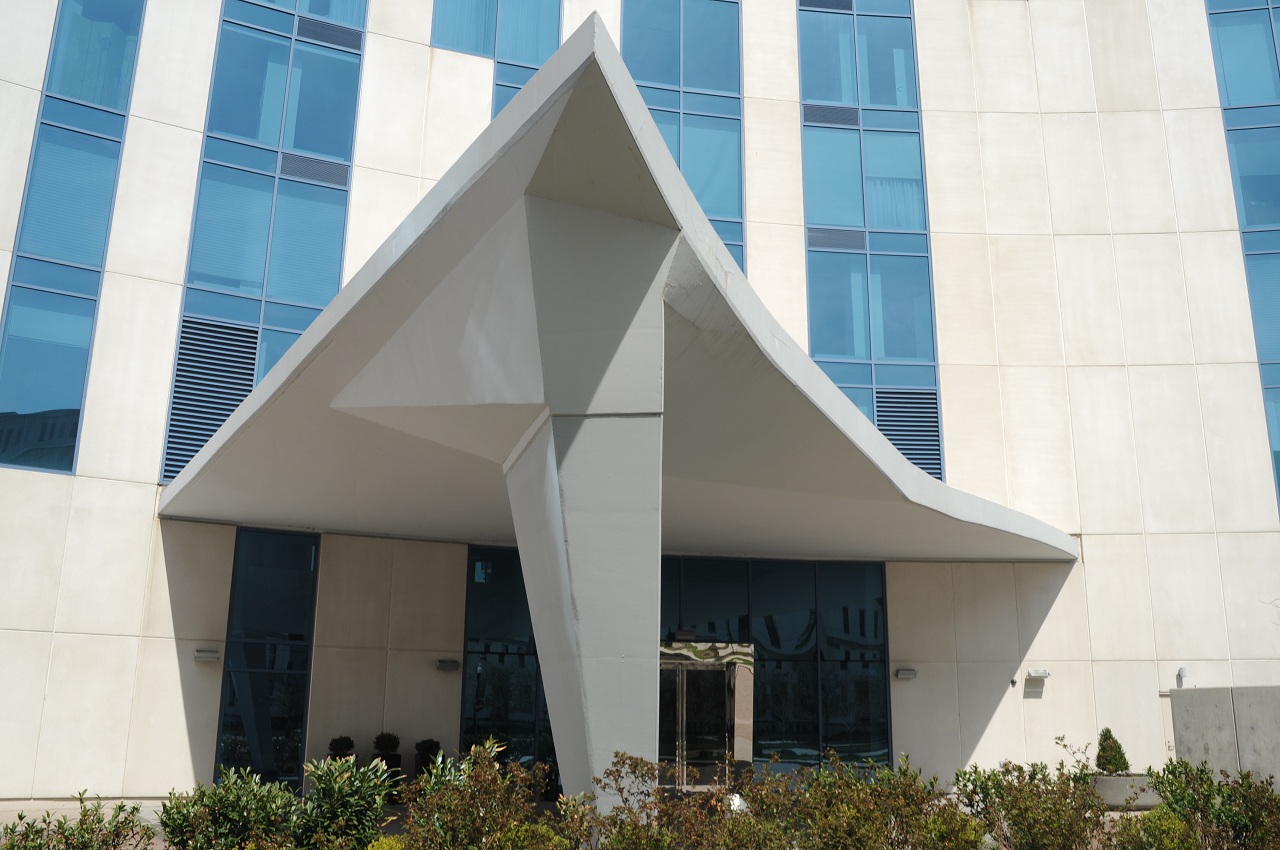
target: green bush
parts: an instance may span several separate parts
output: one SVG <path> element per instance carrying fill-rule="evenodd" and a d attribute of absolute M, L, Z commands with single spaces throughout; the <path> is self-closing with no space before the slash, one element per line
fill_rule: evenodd
<path fill-rule="evenodd" d="M 343 757 L 352 755 L 354 751 L 354 740 L 348 736 L 336 736 L 329 741 L 328 746 L 328 751 L 331 756 L 336 757 Z"/>
<path fill-rule="evenodd" d="M 1184 760 L 1170 760 L 1161 772 L 1149 771 L 1151 785 L 1169 809 L 1188 825 L 1200 846 L 1209 850 L 1274 850 L 1280 846 L 1280 798 L 1275 791 L 1273 779 L 1257 780 L 1247 771 L 1234 778 L 1223 772 L 1217 780 L 1206 764 L 1192 765 Z"/>
<path fill-rule="evenodd" d="M 243 847 L 286 848 L 292 845 L 291 824 L 297 800 L 291 788 L 282 783 L 266 783 L 246 769 L 219 768 L 217 782 L 211 786 L 198 785 L 192 792 L 180 794 L 172 792 L 162 806 L 159 820 L 167 843 L 178 850 L 236 850 Z"/>
<path fill-rule="evenodd" d="M 1130 771 L 1130 764 L 1122 746 L 1109 728 L 1104 727 L 1099 734 L 1096 765 L 1099 771 L 1105 774 L 1115 774 L 1126 773 Z"/>
<path fill-rule="evenodd" d="M 498 835 L 492 845 L 495 850 L 572 850 L 569 841 L 558 835 L 552 827 L 544 823 L 512 825 Z"/>
<path fill-rule="evenodd" d="M 367 850 L 404 850 L 405 845 L 403 839 L 398 836 L 380 836 L 368 845 Z"/>
<path fill-rule="evenodd" d="M 375 736 L 373 744 L 374 752 L 381 755 L 390 755 L 398 752 L 400 745 L 400 737 L 394 733 L 386 732 L 382 732 Z"/>
<path fill-rule="evenodd" d="M 356 766 L 353 758 L 320 760 L 307 763 L 305 769 L 310 788 L 306 796 L 296 806 L 291 823 L 293 837 L 298 847 L 342 850 L 362 850 L 378 838 L 384 807 L 394 784 L 391 773 L 382 761 L 376 759 L 366 766 Z"/>
<path fill-rule="evenodd" d="M 1161 804 L 1140 816 L 1126 816 L 1119 821 L 1114 840 L 1115 850 L 1198 850 L 1199 844 L 1192 828 L 1166 805 Z"/>
<path fill-rule="evenodd" d="M 959 771 L 955 781 L 957 795 L 966 808 L 983 823 L 985 830 L 1002 850 L 1089 850 L 1107 838 L 1106 806 L 1090 783 L 1086 765 L 1078 763 L 1071 769 L 1060 763 L 1054 771 L 1043 764 L 1019 765 L 1004 761 L 999 768 L 991 770 L 975 768 Z"/>
<path fill-rule="evenodd" d="M 47 812 L 33 821 L 20 813 L 15 822 L 0 826 L 0 850 L 141 850 L 149 845 L 156 835 L 154 829 L 140 821 L 140 806 L 118 803 L 108 812 L 99 798 L 87 804 L 83 791 L 78 797 L 80 814 L 74 820 L 64 815 L 55 819 Z"/>

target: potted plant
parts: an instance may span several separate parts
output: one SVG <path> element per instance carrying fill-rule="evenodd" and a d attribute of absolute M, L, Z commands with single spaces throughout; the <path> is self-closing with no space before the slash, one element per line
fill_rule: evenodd
<path fill-rule="evenodd" d="M 414 746 L 416 751 L 415 764 L 415 776 L 420 776 L 428 766 L 434 763 L 441 749 L 440 742 L 432 738 L 419 740 Z"/>
<path fill-rule="evenodd" d="M 1110 728 L 1105 726 L 1099 734 L 1097 755 L 1095 761 L 1098 772 L 1094 777 L 1093 786 L 1108 807 L 1113 810 L 1149 810 L 1159 804 L 1160 798 L 1145 783 L 1146 775 L 1130 773 L 1130 764 L 1122 746 Z"/>
<path fill-rule="evenodd" d="M 348 736 L 338 736 L 331 739 L 328 745 L 329 757 L 334 759 L 352 757 L 354 752 L 354 742 L 352 738 Z"/>
<path fill-rule="evenodd" d="M 400 771 L 402 757 L 398 752 L 400 744 L 400 739 L 398 735 L 384 731 L 375 736 L 373 744 L 375 757 L 381 759 L 391 771 Z"/>

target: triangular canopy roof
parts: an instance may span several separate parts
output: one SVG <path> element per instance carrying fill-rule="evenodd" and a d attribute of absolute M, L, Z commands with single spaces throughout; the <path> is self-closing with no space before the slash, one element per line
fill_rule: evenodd
<path fill-rule="evenodd" d="M 1034 518 L 959 491 L 923 473 L 906 460 L 829 380 L 764 307 L 700 210 L 599 18 L 594 15 L 530 81 L 402 223 L 161 496 L 161 516 L 276 527 L 499 544 L 516 542 L 503 472 L 547 415 L 592 415 L 596 410 L 662 416 L 662 546 L 667 552 L 823 559 L 1072 561 L 1078 552 L 1072 537 Z M 643 289 L 627 281 L 657 267 L 660 310 L 643 310 Z M 629 233 L 623 250 L 607 241 Z"/>

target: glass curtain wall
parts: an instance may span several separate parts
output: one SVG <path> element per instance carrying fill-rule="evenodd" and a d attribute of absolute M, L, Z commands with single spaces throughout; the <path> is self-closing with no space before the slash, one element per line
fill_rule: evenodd
<path fill-rule="evenodd" d="M 461 743 L 463 751 L 492 737 L 508 745 L 504 757 L 528 764 L 539 762 L 555 765 L 555 752 L 519 557 L 517 550 L 471 548 L 466 601 L 465 648 Z"/>
<path fill-rule="evenodd" d="M 934 322 L 911 1 L 907 0 L 800 0 L 798 17 L 807 262 L 810 354 L 827 374 L 912 462 L 936 477 L 943 477 Z"/>
<path fill-rule="evenodd" d="M 1207 8 L 1243 245 L 1257 351 L 1262 381 L 1273 469 L 1280 487 L 1280 66 L 1277 49 L 1277 35 L 1280 30 L 1280 0 L 1207 0 Z"/>
<path fill-rule="evenodd" d="M 229 616 L 216 764 L 232 768 L 249 768 L 269 781 L 285 781 L 297 788 L 301 782 L 317 581 L 319 540 L 318 536 L 240 529 L 237 538 Z"/>
<path fill-rule="evenodd" d="M 740 10 L 737 0 L 623 0 L 621 53 L 671 152 L 700 205 L 740 267 L 745 268 L 743 215 L 743 157 Z"/>
<path fill-rule="evenodd" d="M 661 640 L 751 643 L 755 646 L 754 758 L 767 763 L 776 753 L 784 766 L 816 764 L 829 749 L 845 761 L 888 760 L 890 743 L 884 577 L 883 564 L 791 562 L 666 557 L 662 565 Z"/>
<path fill-rule="evenodd" d="M 211 91 L 191 243 L 162 481 L 171 481 L 336 294 L 340 286 L 365 14 L 364 0 L 225 0 Z"/>
<path fill-rule="evenodd" d="M 63 0 L 59 7 L 25 191 L 0 334 L 0 464 L 64 472 L 73 472 L 99 293 L 144 5 L 143 0 Z"/>

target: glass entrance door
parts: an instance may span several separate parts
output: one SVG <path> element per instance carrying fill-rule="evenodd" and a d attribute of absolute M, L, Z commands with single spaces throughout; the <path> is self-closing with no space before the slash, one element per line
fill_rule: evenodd
<path fill-rule="evenodd" d="M 728 761 L 751 760 L 753 691 L 752 662 L 753 651 L 749 644 L 663 644 L 659 687 L 659 762 L 672 769 L 674 783 L 681 788 L 708 782 Z"/>

